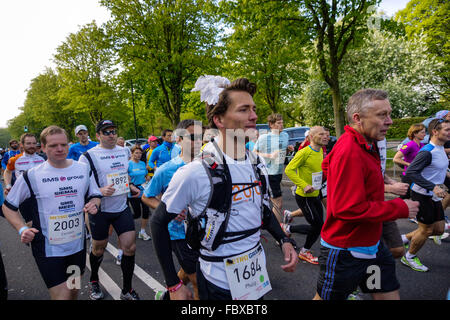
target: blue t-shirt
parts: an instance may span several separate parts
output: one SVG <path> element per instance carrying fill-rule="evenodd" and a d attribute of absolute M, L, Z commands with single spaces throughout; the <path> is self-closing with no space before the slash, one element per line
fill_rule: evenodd
<path fill-rule="evenodd" d="M 128 173 L 131 179 L 131 183 L 138 187 L 141 191 L 141 197 L 142 195 L 143 187 L 140 185 L 145 184 L 146 180 L 145 178 L 148 172 L 147 171 L 145 163 L 142 161 L 138 161 L 140 162 L 136 163 L 130 159 L 128 169 Z"/>
<path fill-rule="evenodd" d="M 158 168 L 165 163 L 169 161 L 179 155 L 180 150 L 179 147 L 175 148 L 175 144 L 164 141 L 163 144 L 154 149 L 148 162 L 150 163 L 148 163 L 151 168 L 155 168 L 155 160 L 156 162 L 156 167 Z"/>
<path fill-rule="evenodd" d="M 162 166 L 158 168 L 150 182 L 144 190 L 144 194 L 147 198 L 151 197 L 155 197 L 164 192 L 167 188 L 173 176 L 177 170 L 181 167 L 185 165 L 184 161 L 178 156 L 177 157 L 163 164 Z M 169 223 L 168 228 L 171 240 L 176 240 L 185 239 L 185 235 L 184 222 L 180 222 L 175 220 L 173 220 Z"/>
<path fill-rule="evenodd" d="M 76 161 L 78 161 L 81 155 L 85 152 L 94 147 L 98 145 L 98 142 L 88 141 L 90 142 L 86 145 L 85 146 L 80 143 L 73 144 L 69 149 L 69 152 L 67 157 L 68 159 L 72 159 Z"/>
<path fill-rule="evenodd" d="M 9 159 L 21 153 L 20 150 L 10 150 L 4 153 L 1 164 L 3 169 L 6 170 L 6 167 Z"/>
<path fill-rule="evenodd" d="M 250 141 L 246 143 L 246 149 L 250 151 L 253 151 L 254 145 L 255 147 L 255 142 L 251 141 Z"/>
<path fill-rule="evenodd" d="M 270 175 L 278 175 L 283 173 L 285 157 L 286 157 L 286 151 L 289 141 L 289 137 L 287 133 L 283 132 L 282 131 L 279 135 L 271 133 L 261 135 L 258 139 L 254 147 L 253 151 L 257 151 L 261 153 L 270 154 L 278 150 L 280 150 L 278 157 L 274 159 L 267 158 L 263 157 L 265 161 L 269 176 Z"/>

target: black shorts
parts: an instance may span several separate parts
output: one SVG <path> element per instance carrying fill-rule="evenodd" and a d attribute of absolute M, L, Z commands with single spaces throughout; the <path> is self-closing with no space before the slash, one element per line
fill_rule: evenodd
<path fill-rule="evenodd" d="M 403 243 L 400 232 L 398 228 L 397 223 L 394 221 L 386 221 L 388 222 L 383 222 L 382 236 L 381 238 L 384 243 L 389 249 L 394 248 L 403 247 Z"/>
<path fill-rule="evenodd" d="M 282 196 L 281 185 L 282 177 L 283 175 L 281 174 L 277 174 L 279 175 L 268 175 L 270 187 L 272 191 L 272 196 L 273 198 L 277 198 Z"/>
<path fill-rule="evenodd" d="M 196 271 L 196 265 L 198 261 L 199 256 L 199 252 L 188 247 L 187 242 L 184 238 L 179 240 L 172 240 L 171 242 L 172 250 L 175 254 L 181 266 L 186 273 L 187 274 L 194 274 Z"/>
<path fill-rule="evenodd" d="M 363 259 L 354 257 L 348 250 L 331 249 L 321 245 L 319 260 L 320 270 L 317 285 L 317 292 L 322 299 L 327 300 L 344 300 L 359 286 L 364 293 L 391 292 L 399 289 L 400 285 L 396 277 L 395 265 L 395 261 L 388 249 L 380 242 L 375 259 Z"/>
<path fill-rule="evenodd" d="M 86 248 L 76 253 L 68 256 L 62 257 L 42 257 L 34 256 L 36 262 L 39 270 L 47 288 L 51 288 L 60 284 L 66 282 L 69 277 L 75 275 L 75 270 L 77 267 L 80 272 L 80 276 L 84 274 L 86 263 Z"/>
<path fill-rule="evenodd" d="M 411 190 L 411 199 L 415 201 L 419 201 L 419 211 L 416 217 L 418 222 L 428 225 L 430 225 L 434 223 L 445 219 L 445 214 L 442 205 L 442 201 L 433 201 L 431 196 L 427 196 L 423 195 Z"/>
<path fill-rule="evenodd" d="M 133 215 L 128 205 L 125 210 L 121 212 L 116 213 L 100 212 L 94 215 L 89 214 L 89 223 L 90 225 L 92 238 L 95 240 L 103 240 L 108 239 L 109 235 L 109 228 L 111 224 L 119 237 L 123 233 L 130 231 L 135 231 L 135 226 L 134 222 Z"/>

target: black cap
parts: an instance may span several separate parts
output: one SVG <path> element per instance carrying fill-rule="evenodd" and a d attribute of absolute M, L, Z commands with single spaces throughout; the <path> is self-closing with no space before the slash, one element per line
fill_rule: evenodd
<path fill-rule="evenodd" d="M 110 120 L 102 120 L 98 122 L 96 126 L 96 132 L 98 133 L 109 127 L 118 127 Z"/>

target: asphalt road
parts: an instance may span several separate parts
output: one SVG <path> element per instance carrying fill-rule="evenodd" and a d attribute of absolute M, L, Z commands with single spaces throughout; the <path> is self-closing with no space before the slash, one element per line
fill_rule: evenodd
<path fill-rule="evenodd" d="M 430 268 L 429 272 L 423 273 L 415 272 L 397 261 L 397 275 L 401 285 L 400 294 L 402 299 L 415 300 L 445 300 L 450 286 L 450 236 L 438 246 L 430 239 L 418 254 L 422 262 Z M 0 248 L 5 265 L 9 287 L 9 300 L 44 300 L 49 299 L 49 295 L 31 254 L 31 249 L 20 243 L 18 235 L 4 218 L 0 218 Z M 281 252 L 269 234 L 263 230 L 263 237 L 262 242 L 266 252 L 268 273 L 271 281 L 272 291 L 265 296 L 265 300 L 309 300 L 314 296 L 319 267 L 300 261 L 297 270 L 293 273 L 284 273 L 280 267 L 283 263 Z M 155 291 L 162 288 L 164 284 L 163 276 L 153 250 L 152 241 L 137 240 L 135 276 L 133 282 L 134 287 L 142 299 L 153 300 Z M 120 266 L 115 265 L 114 253 L 117 247 L 117 237 L 113 234 L 101 267 L 100 278 L 107 300 L 118 299 L 119 291 L 122 286 L 122 279 Z M 91 269 L 87 268 L 82 278 L 79 300 L 88 300 L 88 290 L 87 285 Z M 293 210 L 297 208 L 294 198 L 291 193 L 288 186 L 283 186 L 285 208 Z M 398 220 L 400 231 L 404 233 L 414 230 L 417 226 L 407 220 Z M 303 246 L 306 236 L 294 234 L 293 236 L 299 246 Z M 303 218 L 296 218 L 294 224 L 307 223 Z M 319 253 L 319 240 L 312 248 L 315 253 Z M 370 296 L 362 295 L 362 299 L 370 299 Z M 136 229 L 140 226 L 136 220 Z"/>

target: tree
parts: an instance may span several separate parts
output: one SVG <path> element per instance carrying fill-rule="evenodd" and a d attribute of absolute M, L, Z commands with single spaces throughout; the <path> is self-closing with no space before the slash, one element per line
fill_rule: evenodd
<path fill-rule="evenodd" d="M 258 106 L 258 114 L 269 113 L 281 113 L 300 91 L 300 86 L 306 79 L 306 73 L 305 52 L 300 44 L 307 41 L 306 32 L 299 32 L 301 25 L 294 26 L 283 18 L 292 15 L 296 9 L 282 2 L 263 2 L 255 0 L 240 0 L 235 2 L 221 1 L 221 8 L 223 20 L 234 31 L 225 39 L 226 47 L 226 64 L 224 68 L 234 78 L 244 75 L 258 85 L 258 93 L 255 98 Z M 285 115 L 292 117 L 292 112 L 286 112 Z"/>
<path fill-rule="evenodd" d="M 396 36 L 389 32 L 375 29 L 368 32 L 366 38 L 360 47 L 349 50 L 343 61 L 341 66 L 340 83 L 343 100 L 347 101 L 354 92 L 364 88 L 374 88 L 386 90 L 393 109 L 392 118 L 399 118 L 431 114 L 429 110 L 434 110 L 434 105 L 439 101 L 439 91 L 441 79 L 437 71 L 442 64 L 437 58 L 427 54 L 424 37 L 409 40 L 405 37 Z M 310 75 L 311 80 L 305 88 L 300 100 L 302 113 L 308 125 L 329 125 L 332 118 L 332 95 L 325 82 L 321 81 L 318 75 L 319 71 L 313 71 Z"/>
<path fill-rule="evenodd" d="M 84 26 L 76 33 L 71 34 L 67 37 L 66 41 L 57 48 L 57 52 L 54 56 L 54 60 L 57 66 L 57 70 L 62 82 L 62 86 L 59 92 L 59 98 L 68 102 L 64 110 L 69 110 L 76 114 L 88 114 L 91 122 L 94 126 L 100 120 L 106 118 L 113 118 L 120 123 L 123 105 L 119 92 L 115 86 L 114 78 L 117 76 L 117 65 L 116 56 L 111 41 L 101 27 L 97 27 L 95 21 Z"/>
<path fill-rule="evenodd" d="M 450 101 L 450 14 L 450 2 L 441 0 L 410 0 L 407 5 L 406 8 L 396 13 L 396 19 L 405 25 L 405 29 L 407 34 L 410 39 L 424 35 L 425 42 L 429 53 L 434 55 L 443 63 L 439 72 L 444 81 L 443 85 L 440 92 L 444 101 Z"/>
<path fill-rule="evenodd" d="M 9 141 L 11 140 L 11 136 L 9 130 L 5 128 L 0 128 L 0 147 L 4 149 L 8 147 L 9 147 Z"/>
<path fill-rule="evenodd" d="M 135 77 L 144 80 L 145 84 L 140 87 L 146 91 L 137 93 L 143 95 L 147 91 L 152 93 L 152 104 L 156 105 L 171 122 L 173 126 L 177 125 L 186 102 L 185 98 L 199 76 L 217 68 L 219 60 L 216 56 L 216 46 L 218 32 L 213 15 L 209 14 L 208 7 L 214 3 L 209 0 L 170 0 L 166 1 L 152 0 L 101 0 L 101 4 L 110 10 L 113 20 L 107 25 L 114 39 L 125 70 Z"/>
<path fill-rule="evenodd" d="M 308 21 L 310 26 L 309 31 L 314 41 L 315 46 L 315 50 L 311 57 L 316 61 L 322 78 L 330 87 L 332 96 L 336 134 L 339 136 L 343 133 L 343 128 L 345 123 L 344 108 L 342 102 L 342 96 L 340 82 L 341 64 L 349 48 L 358 44 L 362 39 L 368 28 L 367 21 L 373 11 L 374 6 L 380 0 L 349 0 L 343 1 L 333 0 L 329 1 L 325 0 L 287 0 L 285 1 L 299 8 L 297 16 L 285 17 L 291 21 Z"/>

